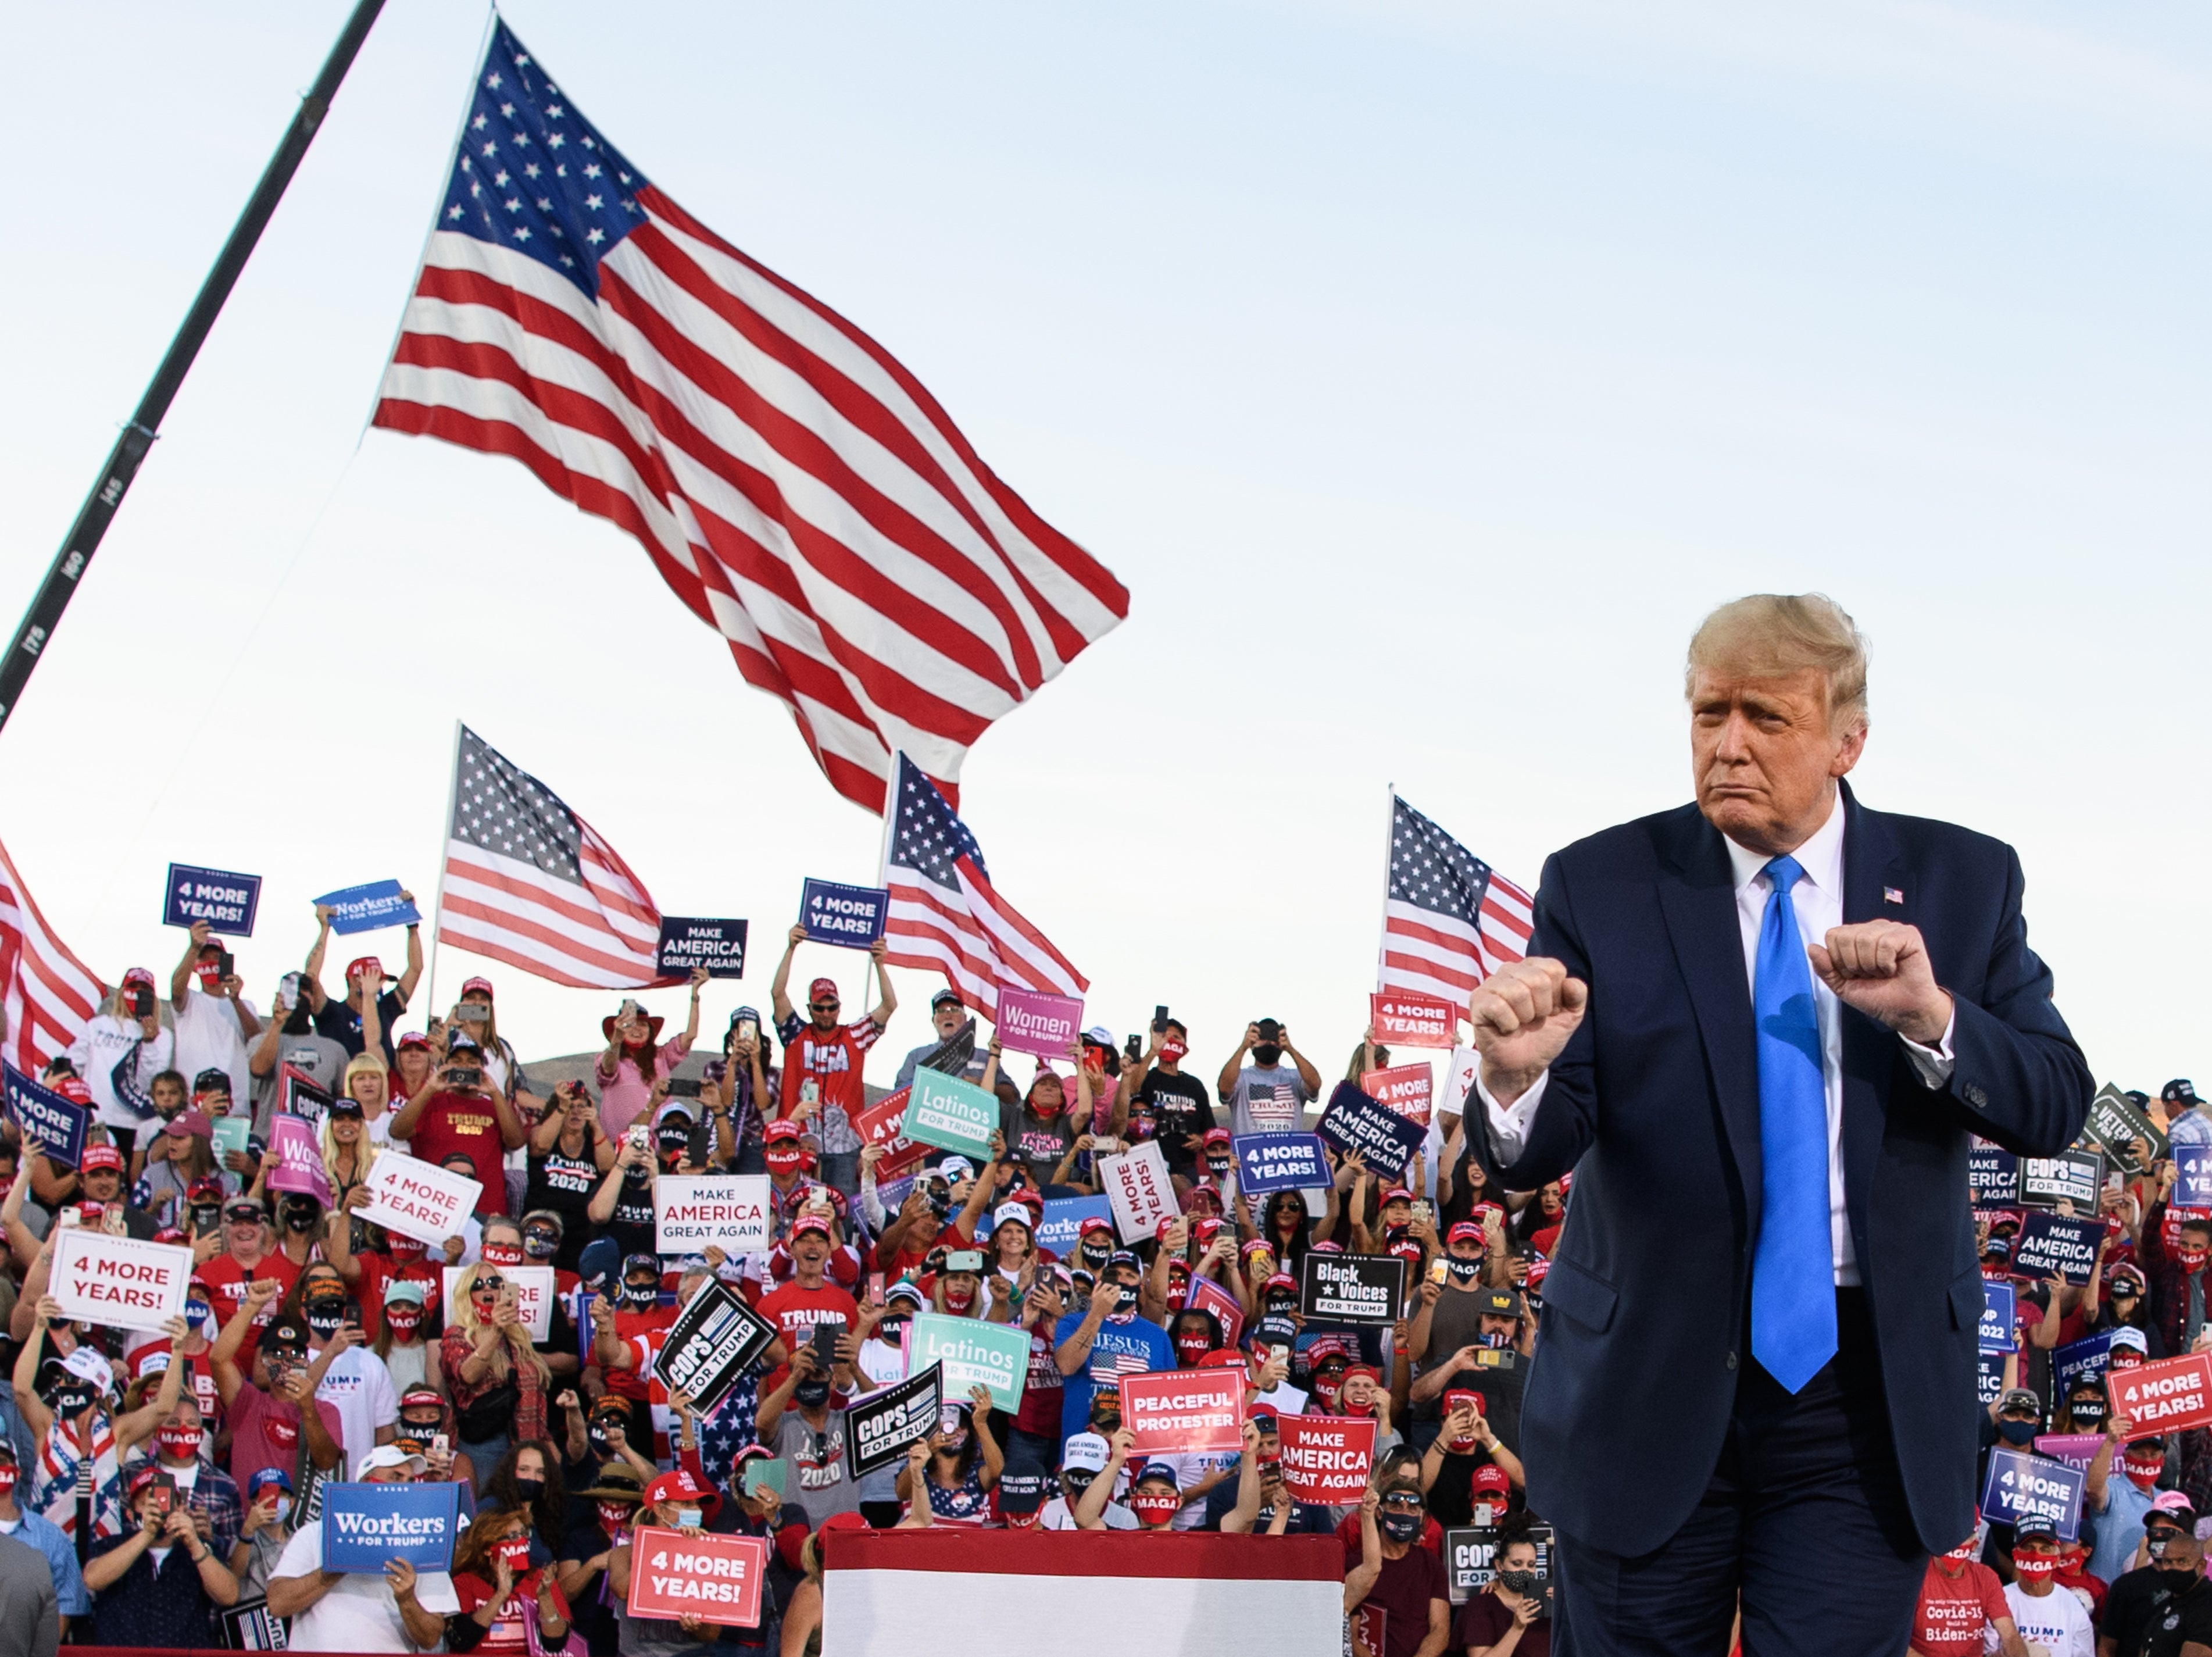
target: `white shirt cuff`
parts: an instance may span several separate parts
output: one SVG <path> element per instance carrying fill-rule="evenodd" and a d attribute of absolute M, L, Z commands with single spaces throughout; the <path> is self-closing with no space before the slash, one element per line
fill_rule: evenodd
<path fill-rule="evenodd" d="M 1473 1089 L 1483 1106 L 1494 1154 L 1504 1163 L 1516 1161 L 1525 1148 L 1532 1129 L 1534 1114 L 1549 1083 L 1547 1069 L 1529 1088 L 1510 1106 L 1501 1106 L 1488 1089 L 1478 1069 Z"/>
<path fill-rule="evenodd" d="M 1939 1090 L 1946 1087 L 1956 1066 L 1953 1042 L 1956 1022 L 1956 1002 L 1954 996 L 1953 1012 L 1939 1043 L 1931 1047 L 1899 1036 L 1909 1058 L 1923 1085 L 1931 1090 Z"/>

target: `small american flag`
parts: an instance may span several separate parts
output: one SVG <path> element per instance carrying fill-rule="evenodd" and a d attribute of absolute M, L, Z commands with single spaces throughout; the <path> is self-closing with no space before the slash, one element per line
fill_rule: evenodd
<path fill-rule="evenodd" d="M 1046 938 L 995 892 L 988 879 L 979 845 L 937 788 L 905 755 L 897 755 L 892 825 L 887 844 L 883 882 L 891 894 L 886 930 L 890 962 L 942 972 L 969 1004 L 995 1021 L 998 990 L 1009 987 L 1080 997 L 1089 983 Z"/>
<path fill-rule="evenodd" d="M 453 808 L 438 908 L 439 941 L 498 959 L 556 983 L 587 988 L 640 988 L 681 982 L 658 973 L 656 960 L 660 916 L 649 894 L 611 845 L 551 792 L 464 727 L 459 733 Z"/>
<path fill-rule="evenodd" d="M 48 1059 L 70 1046 L 98 1011 L 107 989 L 52 934 L 4 848 L 0 846 L 0 1008 L 6 1018 L 4 1051 L 7 1060 L 25 1075 L 37 1076 Z"/>
<path fill-rule="evenodd" d="M 1533 899 L 1425 817 L 1394 795 L 1389 884 L 1377 978 L 1377 990 L 1428 994 L 1459 1004 L 1493 971 L 1524 958 L 1533 927 Z"/>
<path fill-rule="evenodd" d="M 382 387 L 375 425 L 517 459 L 556 494 L 632 535 L 683 603 L 724 637 L 744 679 L 784 701 L 833 788 L 872 813 L 883 809 L 894 749 L 913 753 L 951 793 L 969 746 L 1127 615 L 1128 594 L 1108 570 L 1039 517 L 987 467 L 930 393 L 874 340 L 695 221 L 602 137 L 503 22 L 495 21 L 413 297 Z"/>

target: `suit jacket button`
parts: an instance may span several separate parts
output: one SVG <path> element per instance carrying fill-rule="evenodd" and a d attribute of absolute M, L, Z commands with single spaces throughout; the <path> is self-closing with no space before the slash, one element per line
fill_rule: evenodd
<path fill-rule="evenodd" d="M 1962 1089 L 1963 1097 L 1968 1104 L 1978 1108 L 1986 1106 L 1988 1100 L 1985 1091 L 1978 1084 L 1968 1082 Z"/>
<path fill-rule="evenodd" d="M 1737 1367 L 1738 1359 L 1736 1353 L 1731 1351 L 1726 1356 L 1726 1368 L 1733 1372 Z"/>

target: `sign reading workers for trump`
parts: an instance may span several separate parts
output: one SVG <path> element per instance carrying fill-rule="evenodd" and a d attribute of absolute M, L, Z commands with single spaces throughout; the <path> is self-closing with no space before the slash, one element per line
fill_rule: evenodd
<path fill-rule="evenodd" d="M 525 1265 L 497 1267 L 498 1276 L 516 1287 L 516 1313 L 534 1342 L 550 1340 L 551 1312 L 556 1294 L 555 1271 L 553 1267 Z M 459 1280 L 467 1268 L 449 1266 L 442 1268 L 443 1305 L 450 1309 L 459 1305 Z"/>
<path fill-rule="evenodd" d="M 370 1194 L 370 1201 L 356 1212 L 363 1221 L 437 1246 L 447 1239 L 463 1235 L 463 1225 L 483 1195 L 481 1182 L 388 1148 L 379 1155 L 362 1185 Z"/>
<path fill-rule="evenodd" d="M 633 1533 L 630 1582 L 626 1607 L 630 1615 L 671 1621 L 687 1616 L 714 1624 L 750 1628 L 758 1626 L 769 1552 L 765 1539 L 707 1533 L 695 1538 L 654 1526 Z"/>
<path fill-rule="evenodd" d="M 1132 1246 L 1155 1240 L 1160 1221 L 1180 1214 L 1180 1206 L 1168 1170 L 1164 1152 L 1157 1141 L 1144 1141 L 1121 1154 L 1095 1159 L 1095 1169 L 1110 1202 L 1115 1225 L 1123 1241 Z"/>
<path fill-rule="evenodd" d="M 1055 1060 L 1066 1059 L 1080 1030 L 1084 1003 L 1079 998 L 1006 988 L 1000 992 L 996 1033 L 1002 1048 Z"/>
<path fill-rule="evenodd" d="M 388 1562 L 403 1559 L 423 1573 L 448 1571 L 459 1529 L 459 1487 L 453 1483 L 337 1483 L 322 1485 L 322 1569 L 336 1572 L 381 1575 Z"/>
<path fill-rule="evenodd" d="M 889 903 L 888 889 L 852 886 L 807 877 L 804 882 L 799 920 L 811 941 L 864 949 L 869 948 L 884 934 Z"/>
<path fill-rule="evenodd" d="M 1286 1487 L 1295 1502 L 1326 1505 L 1359 1502 L 1364 1496 L 1371 1470 L 1376 1422 L 1372 1419 L 1285 1414 L 1278 1418 L 1282 1469 Z"/>
<path fill-rule="evenodd" d="M 252 935 L 262 877 L 172 863 L 167 868 L 163 924 L 187 929 L 204 920 L 218 934 L 242 936 Z"/>
<path fill-rule="evenodd" d="M 997 1096 L 978 1087 L 939 1072 L 917 1068 L 908 1091 L 908 1101 L 900 1130 L 906 1139 L 979 1159 L 990 1158 L 992 1136 L 998 1130 L 1000 1110 Z"/>
<path fill-rule="evenodd" d="M 1047 1199 L 1033 1239 L 1036 1247 L 1062 1258 L 1071 1256 L 1077 1246 L 1084 1223 L 1094 1218 L 1112 1221 L 1111 1204 L 1103 1196 Z"/>
<path fill-rule="evenodd" d="M 2069 1285 L 2086 1286 L 2094 1273 L 2099 1245 L 2106 1230 L 2100 1219 L 2069 1216 L 2038 1210 L 2027 1214 L 2015 1243 L 2013 1258 L 2014 1271 L 2021 1276 L 2039 1279 L 2057 1276 Z"/>
<path fill-rule="evenodd" d="M 68 1319 L 96 1325 L 158 1331 L 171 1317 L 182 1317 L 193 1271 L 193 1252 L 190 1248 L 116 1236 L 82 1228 L 56 1228 L 49 1288 Z"/>
<path fill-rule="evenodd" d="M 313 900 L 318 905 L 330 908 L 331 929 L 342 936 L 397 926 L 418 924 L 421 917 L 398 880 L 387 880 L 330 892 Z"/>
<path fill-rule="evenodd" d="M 1984 1516 L 1996 1522 L 2014 1522 L 2031 1515 L 2051 1520 L 2062 1541 L 2076 1539 L 2087 1477 L 2079 1470 L 2044 1457 L 1997 1447 L 1991 1451 L 1980 1505 Z"/>
<path fill-rule="evenodd" d="M 662 1174 L 654 1182 L 656 1252 L 665 1256 L 697 1252 L 714 1244 L 732 1257 L 766 1251 L 770 1246 L 769 1180 L 766 1175 L 712 1175 L 686 1176 Z"/>
<path fill-rule="evenodd" d="M 34 1141 L 50 1162 L 75 1170 L 81 1159 L 90 1118 L 90 1112 L 37 1082 L 11 1065 L 4 1065 L 4 1109 L 7 1118 L 17 1126 L 24 1140 Z"/>
<path fill-rule="evenodd" d="M 1428 1063 L 1415 1063 L 1364 1072 L 1360 1081 L 1361 1089 L 1377 1102 L 1401 1117 L 1425 1127 L 1431 1119 L 1434 1077 Z"/>
<path fill-rule="evenodd" d="M 1140 1455 L 1234 1452 L 1241 1449 L 1246 1373 L 1241 1363 L 1234 1368 L 1180 1370 L 1121 1376 L 1119 1382 L 1122 1426 L 1133 1435 L 1132 1452 Z"/>
<path fill-rule="evenodd" d="M 1401 1178 L 1411 1158 L 1419 1151 L 1425 1136 L 1422 1127 L 1384 1107 L 1351 1082 L 1338 1082 L 1316 1126 L 1321 1137 L 1336 1148 L 1340 1154 L 1362 1152 L 1369 1167 L 1394 1182 Z"/>
<path fill-rule="evenodd" d="M 1418 994 L 1390 992 L 1370 994 L 1370 1017 L 1374 1040 L 1381 1045 L 1449 1049 L 1455 1045 L 1460 1009 L 1446 1000 Z"/>
<path fill-rule="evenodd" d="M 1243 1136 L 1233 1140 L 1238 1174 L 1238 1189 L 1249 1195 L 1265 1195 L 1279 1190 L 1326 1188 L 1333 1182 L 1320 1136 L 1312 1133 L 1291 1132 Z"/>
<path fill-rule="evenodd" d="M 755 1313 L 733 1290 L 716 1278 L 703 1282 L 677 1314 L 654 1361 L 653 1374 L 669 1392 L 684 1392 L 702 1418 L 711 1416 L 745 1371 L 775 1342 L 775 1327 Z"/>
<path fill-rule="evenodd" d="M 2106 1374 L 2106 1385 L 2112 1411 L 2130 1417 L 2130 1441 L 2212 1424 L 2212 1354 L 2193 1354 L 2134 1366 Z"/>
<path fill-rule="evenodd" d="M 1304 1258 L 1299 1311 L 1309 1321 L 1324 1324 L 1393 1325 L 1401 1313 L 1406 1263 L 1396 1256 L 1369 1256 L 1309 1252 Z"/>
<path fill-rule="evenodd" d="M 710 978 L 737 979 L 743 976 L 749 923 L 745 919 L 674 917 L 662 917 L 654 954 L 657 971 L 665 975 L 688 975 L 695 967 L 704 967 Z"/>

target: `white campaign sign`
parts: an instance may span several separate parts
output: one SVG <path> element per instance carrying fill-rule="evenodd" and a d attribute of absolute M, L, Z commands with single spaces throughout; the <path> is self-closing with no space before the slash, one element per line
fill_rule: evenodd
<path fill-rule="evenodd" d="M 550 1338 L 550 1316 L 556 1293 L 554 1268 L 528 1265 L 496 1267 L 499 1276 L 517 1287 L 517 1310 L 533 1342 L 544 1343 Z M 459 1282 L 466 1268 L 448 1266 L 443 1269 L 443 1305 L 453 1316 L 452 1309 L 459 1306 Z"/>
<path fill-rule="evenodd" d="M 57 1230 L 49 1288 L 67 1318 L 95 1325 L 159 1331 L 168 1319 L 183 1315 L 193 1267 L 193 1253 L 189 1248 L 112 1235 L 79 1227 Z"/>
<path fill-rule="evenodd" d="M 662 1256 L 696 1253 L 711 1244 L 732 1256 L 767 1251 L 770 1245 L 769 1179 L 765 1176 L 661 1176 L 655 1185 L 656 1249 Z"/>
<path fill-rule="evenodd" d="M 1438 1109 L 1443 1114 L 1463 1115 L 1480 1068 L 1480 1052 L 1473 1047 L 1454 1047 L 1438 1096 Z"/>
<path fill-rule="evenodd" d="M 1180 1209 L 1162 1148 L 1156 1142 L 1145 1140 L 1121 1154 L 1097 1159 L 1096 1166 L 1111 1204 L 1115 1224 L 1124 1244 L 1131 1246 L 1154 1240 L 1160 1221 L 1178 1215 Z"/>
<path fill-rule="evenodd" d="M 463 1235 L 463 1222 L 472 1214 L 483 1190 L 479 1181 L 388 1148 L 378 1156 L 363 1184 L 372 1200 L 358 1211 L 362 1220 L 441 1247 L 447 1238 Z"/>

